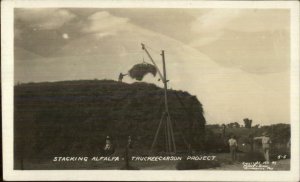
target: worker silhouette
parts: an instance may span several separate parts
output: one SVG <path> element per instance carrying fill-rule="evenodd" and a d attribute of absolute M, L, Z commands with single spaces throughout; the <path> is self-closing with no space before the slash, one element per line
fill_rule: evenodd
<path fill-rule="evenodd" d="M 232 160 L 232 162 L 236 161 L 236 153 L 238 145 L 237 144 L 237 140 L 236 140 L 234 135 L 231 135 L 230 139 L 228 140 L 230 151 L 231 156 Z"/>
<path fill-rule="evenodd" d="M 110 155 L 114 153 L 114 147 L 111 140 L 110 136 L 107 136 L 105 140 L 105 142 L 104 151 L 105 155 Z"/>
<path fill-rule="evenodd" d="M 125 168 L 128 169 L 129 169 L 130 165 L 129 166 L 130 156 L 130 152 L 129 154 L 130 150 L 131 148 L 132 150 L 132 141 L 131 136 L 128 136 L 127 145 L 126 144 L 125 155 Z"/>
<path fill-rule="evenodd" d="M 119 75 L 118 81 L 121 82 L 122 82 L 122 81 L 124 77 L 125 76 L 129 74 L 125 74 L 121 73 Z"/>
<path fill-rule="evenodd" d="M 270 144 L 272 143 L 269 136 L 267 132 L 263 132 L 262 136 L 260 137 L 254 137 L 254 140 L 261 140 L 262 142 L 262 146 L 263 152 L 266 162 L 267 162 L 271 161 L 269 160 L 269 156 Z"/>

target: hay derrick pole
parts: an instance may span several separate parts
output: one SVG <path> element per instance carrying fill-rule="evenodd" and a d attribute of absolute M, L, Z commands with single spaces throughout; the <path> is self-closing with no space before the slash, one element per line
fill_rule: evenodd
<path fill-rule="evenodd" d="M 149 58 L 157 70 L 162 81 L 163 81 L 164 87 L 165 110 L 165 111 L 162 115 L 159 125 L 159 126 L 156 132 L 154 140 L 151 147 L 151 151 L 153 149 L 156 143 L 159 131 L 160 131 L 163 120 L 165 121 L 165 129 L 166 147 L 166 151 L 170 153 L 174 152 L 175 154 L 176 152 L 176 148 L 174 135 L 172 123 L 169 112 L 168 102 L 167 91 L 167 81 L 168 83 L 166 71 L 165 57 L 164 50 L 162 50 L 161 57 L 162 55 L 163 71 L 163 75 L 150 54 L 143 43 L 141 43 L 142 47 L 142 48 L 147 54 Z"/>

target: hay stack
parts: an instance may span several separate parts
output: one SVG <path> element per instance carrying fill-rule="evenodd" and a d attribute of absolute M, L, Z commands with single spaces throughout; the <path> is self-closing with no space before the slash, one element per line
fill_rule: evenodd
<path fill-rule="evenodd" d="M 147 63 L 140 63 L 142 64 L 137 64 L 132 67 L 129 71 L 129 75 L 130 77 L 139 81 L 141 81 L 146 74 L 150 73 L 154 76 L 156 76 L 157 70 L 155 66 L 151 64 Z"/>
<path fill-rule="evenodd" d="M 71 81 L 35 83 L 22 84 L 15 87 L 14 103 L 14 142 L 15 148 L 14 152 L 16 169 L 20 169 L 23 164 L 21 159 L 25 158 L 28 165 L 24 164 L 24 169 L 52 169 L 58 166 L 50 165 L 44 166 L 42 161 L 47 161 L 54 156 L 93 156 L 102 155 L 106 136 L 109 135 L 115 145 L 117 151 L 122 151 L 127 144 L 127 139 L 130 135 L 133 139 L 133 147 L 137 155 L 141 155 L 147 152 L 153 141 L 161 116 L 164 111 L 163 98 L 165 93 L 164 89 L 148 83 L 140 82 L 130 84 L 109 80 L 81 80 L 79 81 Z M 178 151 L 186 151 L 188 150 L 182 135 L 191 143 L 193 149 L 205 149 L 202 144 L 205 138 L 205 120 L 202 105 L 196 97 L 191 95 L 187 92 L 172 90 L 168 90 L 169 106 L 169 111 L 172 118 L 172 122 L 176 123 L 174 130 L 174 134 Z M 157 146 L 155 149 L 159 152 L 165 150 L 165 145 L 164 141 L 165 137 L 164 132 L 159 132 Z M 78 169 L 80 165 L 70 165 L 61 167 L 72 169 Z M 184 109 L 178 98 L 179 97 L 186 108 Z M 33 167 L 29 164 L 35 164 Z M 188 113 L 183 110 L 187 109 Z"/>

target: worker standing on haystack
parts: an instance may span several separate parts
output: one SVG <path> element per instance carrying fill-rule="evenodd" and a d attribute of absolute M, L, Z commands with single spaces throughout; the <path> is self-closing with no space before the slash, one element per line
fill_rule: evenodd
<path fill-rule="evenodd" d="M 121 82 L 122 82 L 122 81 L 124 77 L 125 76 L 129 74 L 125 74 L 121 73 L 119 75 L 118 81 Z"/>
<path fill-rule="evenodd" d="M 236 155 L 237 145 L 238 147 L 237 143 L 237 140 L 236 140 L 234 135 L 231 135 L 231 137 L 228 142 L 229 144 L 231 157 L 233 162 L 236 160 Z"/>
<path fill-rule="evenodd" d="M 271 161 L 269 160 L 269 156 L 270 144 L 272 143 L 269 136 L 267 132 L 263 132 L 262 136 L 260 137 L 254 137 L 254 141 L 255 140 L 261 139 L 262 141 L 262 147 L 264 155 L 266 162 L 267 162 Z"/>

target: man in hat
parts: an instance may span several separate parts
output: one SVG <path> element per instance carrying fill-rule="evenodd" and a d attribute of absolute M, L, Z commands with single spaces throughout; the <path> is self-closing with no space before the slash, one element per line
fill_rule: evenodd
<path fill-rule="evenodd" d="M 104 148 L 105 154 L 110 154 L 114 152 L 114 150 L 113 145 L 109 136 L 107 136 L 105 140 L 105 147 Z"/>
<path fill-rule="evenodd" d="M 272 143 L 269 136 L 267 132 L 263 132 L 261 137 L 255 137 L 254 140 L 256 140 L 261 139 L 262 141 L 262 147 L 264 155 L 266 161 L 269 162 L 270 160 L 269 161 L 269 156 L 270 144 Z"/>
<path fill-rule="evenodd" d="M 233 163 L 236 159 L 236 155 L 237 145 L 238 147 L 237 143 L 237 140 L 236 140 L 234 135 L 231 135 L 231 137 L 228 141 L 230 149 L 231 156 Z"/>

